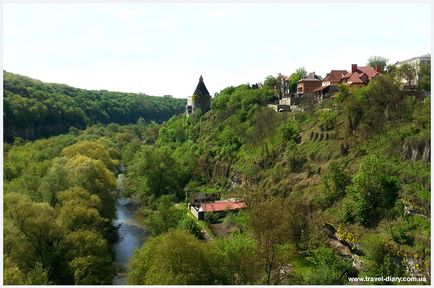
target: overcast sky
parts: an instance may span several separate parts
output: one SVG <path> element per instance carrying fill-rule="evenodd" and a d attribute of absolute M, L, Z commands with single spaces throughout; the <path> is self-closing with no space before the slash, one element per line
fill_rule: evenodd
<path fill-rule="evenodd" d="M 151 95 L 172 95 L 176 97 L 186 97 L 193 93 L 201 73 L 209 91 L 213 94 L 228 86 L 263 81 L 267 75 L 281 73 L 288 75 L 302 65 L 310 72 L 314 71 L 322 76 L 332 69 L 350 69 L 352 63 L 365 64 L 371 55 L 381 55 L 394 62 L 431 52 L 431 9 L 429 4 L 293 4 L 151 4 L 147 3 L 125 4 L 34 4 L 28 3 L 16 4 L 8 3 L 4 5 L 3 34 L 3 69 L 48 82 L 58 82 L 81 88 L 145 93 Z"/>

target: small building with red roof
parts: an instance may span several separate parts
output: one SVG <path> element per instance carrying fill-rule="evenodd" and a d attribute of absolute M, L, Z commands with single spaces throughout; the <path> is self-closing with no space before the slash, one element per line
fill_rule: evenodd
<path fill-rule="evenodd" d="M 316 75 L 314 71 L 305 76 L 297 82 L 297 90 L 296 94 L 300 96 L 308 95 L 312 95 L 314 92 L 314 90 L 321 86 L 322 81 L 320 76 Z"/>
<path fill-rule="evenodd" d="M 350 72 L 345 75 L 343 75 L 341 79 L 341 83 L 345 85 L 366 85 L 373 79 L 379 75 L 380 75 L 380 65 L 377 65 L 375 69 L 373 67 L 367 66 L 357 66 L 357 64 L 352 64 L 352 68 Z"/>
<path fill-rule="evenodd" d="M 344 75 L 348 74 L 348 70 L 331 70 L 331 72 L 326 74 L 326 76 L 322 81 L 322 85 L 316 89 L 314 91 L 318 100 L 322 100 L 327 96 L 337 91 L 337 86 L 341 83 L 341 79 Z"/>
<path fill-rule="evenodd" d="M 247 207 L 246 203 L 236 198 L 227 199 L 211 202 L 196 204 L 192 204 L 194 203 L 189 204 L 189 208 L 194 216 L 199 220 L 207 220 L 206 214 L 211 213 L 216 214 L 217 217 L 223 217 L 229 212 L 236 212 Z"/>

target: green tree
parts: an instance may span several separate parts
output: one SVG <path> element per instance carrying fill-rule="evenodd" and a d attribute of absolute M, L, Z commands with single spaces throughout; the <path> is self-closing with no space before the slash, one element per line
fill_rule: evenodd
<path fill-rule="evenodd" d="M 289 78 L 289 87 L 290 93 L 295 93 L 297 90 L 297 82 L 302 79 L 302 77 L 306 76 L 307 74 L 307 72 L 305 68 L 303 67 L 299 67 L 301 68 L 297 68 L 296 71 L 291 74 Z"/>
<path fill-rule="evenodd" d="M 393 176 L 393 172 L 385 159 L 380 158 L 373 156 L 368 156 L 361 163 L 358 173 L 353 177 L 352 182 L 348 189 L 354 202 L 354 207 L 352 211 L 355 220 L 365 226 L 370 227 L 374 226 L 381 218 L 385 214 L 386 210 L 394 207 L 400 188 L 399 180 Z"/>
<path fill-rule="evenodd" d="M 111 284 L 114 273 L 112 262 L 106 240 L 99 233 L 89 230 L 79 230 L 66 235 L 65 244 L 68 250 L 67 255 L 70 267 L 74 276 L 74 283 L 77 285 L 90 285 L 99 284 L 97 285 Z"/>
<path fill-rule="evenodd" d="M 429 64 L 421 64 L 419 70 L 419 85 L 421 90 L 427 91 L 431 91 L 431 65 L 429 61 Z"/>
<path fill-rule="evenodd" d="M 336 201 L 342 198 L 346 195 L 346 190 L 347 186 L 351 184 L 351 178 L 341 166 L 336 162 L 332 162 L 329 167 L 328 171 L 324 174 L 323 179 L 324 188 L 325 196 L 325 203 L 327 207 L 332 204 Z"/>
<path fill-rule="evenodd" d="M 134 285 L 198 285 L 227 284 L 221 265 L 223 260 L 222 255 L 210 247 L 205 243 L 198 240 L 186 231 L 182 230 L 171 230 L 168 232 L 160 235 L 147 241 L 140 250 L 136 251 L 130 264 L 128 276 L 128 283 Z"/>
<path fill-rule="evenodd" d="M 170 229 L 177 228 L 179 220 L 183 218 L 183 212 L 175 206 L 171 199 L 170 195 L 163 195 L 158 199 L 156 207 L 157 209 L 152 212 L 147 218 L 146 221 L 147 225 L 151 228 L 153 234 L 158 235 L 168 231 Z"/>
<path fill-rule="evenodd" d="M 252 230 L 253 237 L 256 241 L 260 257 L 263 259 L 267 278 L 267 285 L 271 284 L 272 274 L 277 265 L 279 246 L 288 242 L 298 243 L 307 230 L 307 217 L 308 209 L 303 203 L 294 199 L 287 202 L 278 198 L 272 198 L 264 201 L 257 201 L 253 202 L 250 211 L 249 223 Z"/>
<path fill-rule="evenodd" d="M 111 170 L 113 169 L 113 164 L 111 159 L 104 147 L 99 144 L 95 142 L 87 141 L 81 141 L 65 148 L 61 151 L 62 156 L 71 158 L 78 155 L 83 155 L 96 160 L 101 160 L 108 169 Z"/>
<path fill-rule="evenodd" d="M 78 155 L 68 159 L 65 168 L 68 172 L 68 179 L 72 186 L 76 186 L 81 187 L 93 194 L 97 195 L 100 199 L 102 204 L 102 211 L 101 216 L 105 218 L 112 219 L 114 216 L 114 197 L 113 192 L 116 186 L 114 174 L 106 168 L 101 160 L 96 160 L 82 155 Z"/>
<path fill-rule="evenodd" d="M 222 251 L 225 260 L 222 265 L 225 267 L 230 275 L 230 284 L 235 285 L 249 285 L 255 284 L 258 279 L 260 268 L 258 264 L 256 245 L 255 241 L 246 234 L 236 233 L 237 234 L 232 234 L 224 238 L 218 238 L 214 240 L 212 244 L 216 247 L 214 248 Z"/>
<path fill-rule="evenodd" d="M 376 65 L 379 65 L 380 67 L 380 72 L 382 73 L 384 72 L 386 67 L 387 67 L 388 59 L 381 56 L 371 56 L 368 60 L 368 61 L 367 65 L 373 68 L 376 68 Z"/>
<path fill-rule="evenodd" d="M 152 196 L 157 198 L 166 194 L 174 194 L 181 200 L 184 194 L 181 188 L 180 190 L 179 176 L 180 178 L 178 166 L 172 156 L 172 151 L 168 147 L 156 148 L 149 146 L 143 146 L 137 154 L 134 162 L 129 166 L 128 175 L 128 185 L 132 192 L 143 199 L 148 198 Z"/>
<path fill-rule="evenodd" d="M 65 170 L 66 158 L 56 158 L 53 164 L 46 174 L 42 179 L 42 182 L 38 189 L 42 195 L 42 198 L 46 201 L 53 207 L 55 207 L 58 201 L 58 193 L 65 190 L 69 187 L 69 183 L 67 177 L 67 171 Z"/>

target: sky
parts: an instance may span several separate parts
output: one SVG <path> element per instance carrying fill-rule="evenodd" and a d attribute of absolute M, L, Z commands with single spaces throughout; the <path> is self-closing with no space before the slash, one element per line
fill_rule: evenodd
<path fill-rule="evenodd" d="M 6 3 L 3 7 L 3 69 L 10 72 L 24 75 L 47 82 L 64 83 L 78 88 L 143 93 L 150 95 L 172 95 L 183 99 L 193 93 L 201 74 L 211 95 L 226 87 L 249 83 L 262 82 L 267 75 L 290 74 L 300 67 L 323 76 L 332 69 L 351 69 L 351 64 L 365 65 L 369 56 L 378 55 L 388 58 L 391 63 L 421 55 L 431 53 L 431 7 L 428 3 L 410 4 L 318 4 L 274 3 L 224 4 L 208 3 L 204 4 L 168 3 L 163 4 L 139 3 L 106 3 L 102 4 L 66 3 Z"/>

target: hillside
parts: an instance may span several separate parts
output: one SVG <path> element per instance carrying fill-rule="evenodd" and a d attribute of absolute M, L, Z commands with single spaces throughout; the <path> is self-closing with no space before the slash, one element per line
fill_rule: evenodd
<path fill-rule="evenodd" d="M 204 114 L 174 116 L 163 124 L 95 125 L 82 132 L 72 130 L 67 134 L 27 143 L 16 142 L 5 146 L 4 188 L 5 196 L 5 283 L 18 284 L 70 283 L 83 284 L 108 284 L 114 271 L 110 265 L 107 245 L 112 237 L 106 225 L 113 216 L 113 196 L 105 192 L 114 188 L 114 174 L 121 164 L 126 165 L 124 194 L 139 202 L 153 236 L 131 259 L 128 274 L 129 284 L 349 284 L 349 277 L 378 276 L 411 277 L 426 277 L 428 281 L 416 280 L 411 283 L 429 284 L 430 279 L 430 99 L 423 101 L 405 93 L 391 76 L 386 74 L 359 88 L 340 87 L 337 96 L 318 104 L 309 112 L 277 113 L 265 106 L 276 98 L 273 87 L 243 85 L 223 89 L 212 101 L 212 109 Z M 185 215 L 185 196 L 196 192 L 220 193 L 222 198 L 239 197 L 246 201 L 248 209 L 213 221 L 226 227 L 227 234 L 204 242 L 203 222 L 196 222 Z M 375 284 L 398 284 L 393 280 L 383 280 Z M 92 243 L 92 249 L 81 249 L 82 243 Z M 35 228 L 44 227 L 45 233 L 37 234 Z"/>
<path fill-rule="evenodd" d="M 79 89 L 62 84 L 46 83 L 23 76 L 4 71 L 4 134 L 6 140 L 11 141 L 15 137 L 20 137 L 26 139 L 35 139 L 67 132 L 70 127 L 83 129 L 92 124 L 99 123 L 107 124 L 112 123 L 124 124 L 135 123 L 141 117 L 147 121 L 155 121 L 160 123 L 183 111 L 186 103 L 186 99 L 175 99 L 171 97 L 159 97 L 140 94 Z"/>

